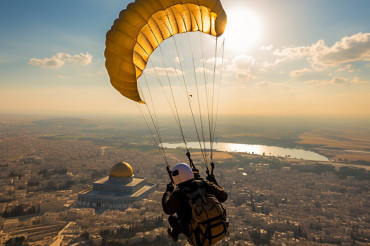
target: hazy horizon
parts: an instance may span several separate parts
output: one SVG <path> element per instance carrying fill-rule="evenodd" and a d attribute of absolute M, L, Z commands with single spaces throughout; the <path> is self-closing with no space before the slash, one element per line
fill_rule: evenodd
<path fill-rule="evenodd" d="M 364 128 L 370 130 L 370 117 L 335 117 L 331 116 L 323 117 L 299 116 L 284 116 L 250 115 L 225 115 L 219 114 L 217 122 L 217 129 L 221 127 L 241 126 L 258 127 L 268 127 L 272 129 L 281 128 L 291 128 L 291 129 L 304 127 L 321 128 L 358 128 Z M 58 114 L 43 115 L 31 114 L 0 114 L 0 123 L 20 122 L 52 121 L 57 120 L 65 121 L 84 120 L 94 122 L 120 122 L 123 124 L 128 124 L 131 122 L 136 122 L 135 125 L 141 127 L 146 130 L 145 122 L 142 115 L 138 114 L 107 115 L 91 114 Z M 160 127 L 170 126 L 177 129 L 173 115 L 158 115 L 158 123 Z M 194 130 L 194 124 L 190 116 L 184 117 L 182 114 L 181 119 L 182 124 L 189 129 Z M 199 124 L 198 120 L 196 123 Z"/>

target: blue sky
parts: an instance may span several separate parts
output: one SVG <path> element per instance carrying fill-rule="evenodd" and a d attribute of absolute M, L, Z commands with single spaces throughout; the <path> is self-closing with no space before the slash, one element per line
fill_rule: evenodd
<path fill-rule="evenodd" d="M 223 0 L 223 5 L 229 17 L 228 27 L 231 31 L 226 35 L 225 68 L 222 96 L 224 101 L 219 112 L 235 114 L 299 115 L 370 117 L 370 16 L 367 12 L 370 8 L 370 0 L 347 1 L 341 0 L 316 0 L 310 1 L 272 0 Z M 131 1 L 75 0 L 52 1 L 38 0 L 1 0 L 0 8 L 0 113 L 69 115 L 92 114 L 118 114 L 137 113 L 136 107 L 126 99 L 120 96 L 111 86 L 104 65 L 105 35 L 120 12 Z M 250 19 L 236 18 L 239 13 L 252 16 Z M 239 110 L 229 111 L 237 105 Z M 250 44 L 251 36 L 257 38 Z M 250 20 L 249 25 L 242 23 Z"/>

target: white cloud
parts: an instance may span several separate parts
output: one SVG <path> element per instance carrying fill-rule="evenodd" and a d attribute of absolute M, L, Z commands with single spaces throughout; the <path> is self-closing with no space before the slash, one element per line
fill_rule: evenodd
<path fill-rule="evenodd" d="M 358 61 L 370 61 L 370 33 L 359 33 L 348 37 L 343 37 L 341 41 L 337 42 L 331 47 L 327 47 L 322 40 L 321 46 L 313 53 L 312 58 L 312 63 L 324 66 L 336 66 L 342 64 Z"/>
<path fill-rule="evenodd" d="M 348 82 L 348 80 L 347 78 L 337 77 L 332 78 L 334 79 L 328 80 L 312 80 L 304 82 L 307 84 L 326 85 L 343 84 L 344 84 Z"/>
<path fill-rule="evenodd" d="M 291 59 L 293 60 L 302 58 L 310 54 L 310 51 L 311 47 L 310 47 L 300 46 L 302 47 L 298 47 L 286 48 L 282 50 L 276 50 L 272 53 L 276 56 L 283 57 L 279 62 L 281 62 L 285 60 Z"/>
<path fill-rule="evenodd" d="M 279 57 L 274 63 L 266 64 L 267 65 L 274 65 L 287 60 L 294 60 L 301 59 L 306 57 L 308 61 L 310 61 L 313 67 L 333 67 L 348 63 L 359 61 L 370 61 L 370 33 L 360 33 L 349 36 L 344 37 L 339 41 L 330 47 L 326 45 L 324 40 L 320 40 L 310 46 L 293 47 L 280 50 L 275 50 L 273 54 Z"/>
<path fill-rule="evenodd" d="M 255 60 L 252 56 L 242 55 L 238 55 L 240 56 L 236 56 L 233 60 L 233 65 L 238 69 L 244 70 L 248 70 L 254 65 L 255 61 Z"/>
<path fill-rule="evenodd" d="M 350 82 L 357 84 L 366 84 L 370 83 L 370 81 L 361 80 L 359 77 L 354 77 L 354 79 Z"/>
<path fill-rule="evenodd" d="M 31 58 L 28 63 L 34 66 L 38 66 L 44 68 L 57 68 L 61 67 L 66 63 L 68 62 L 74 64 L 87 65 L 91 63 L 93 57 L 89 53 L 83 54 L 83 53 L 72 55 L 65 53 L 57 53 L 57 54 L 50 58 L 44 58 L 40 59 L 36 58 Z"/>
<path fill-rule="evenodd" d="M 218 65 L 222 65 L 220 64 L 228 62 L 228 60 L 224 58 L 223 60 L 222 57 L 213 57 L 206 60 L 207 59 L 201 59 L 202 64 L 204 61 L 204 63 L 213 65 L 215 64 L 215 60 L 216 60 L 216 64 Z"/>
<path fill-rule="evenodd" d="M 300 77 L 304 75 L 305 74 L 310 73 L 313 71 L 307 68 L 303 68 L 305 69 L 291 71 L 290 73 L 290 77 L 293 78 Z"/>
<path fill-rule="evenodd" d="M 250 70 L 253 66 L 255 62 L 255 60 L 253 57 L 245 55 L 240 55 L 235 57 L 230 65 L 226 66 L 226 74 L 229 76 L 234 77 L 235 80 L 239 82 L 248 82 L 256 78 L 257 77 L 253 75 Z"/>
<path fill-rule="evenodd" d="M 208 75 L 213 75 L 214 73 L 213 71 L 207 68 L 199 67 L 201 68 L 198 68 L 196 69 L 196 73 L 199 73 L 204 74 L 204 73 Z M 218 72 L 219 71 L 216 71 L 216 75 Z"/>
<path fill-rule="evenodd" d="M 263 81 L 259 82 L 255 85 L 258 87 L 263 87 L 272 86 L 274 83 L 267 81 Z"/>
<path fill-rule="evenodd" d="M 336 71 L 341 72 L 339 71 L 344 71 L 349 70 L 347 71 L 352 71 L 352 65 L 350 64 L 347 64 L 343 65 L 336 69 Z"/>
<path fill-rule="evenodd" d="M 348 80 L 347 78 L 335 77 L 330 81 L 334 84 L 343 84 L 349 81 Z"/>
<path fill-rule="evenodd" d="M 62 67 L 65 63 L 66 62 L 61 59 L 60 59 L 55 56 L 51 58 L 36 59 L 38 58 L 31 58 L 28 63 L 31 65 L 36 66 L 38 66 L 44 68 L 55 68 Z"/>
<path fill-rule="evenodd" d="M 166 68 L 157 67 L 153 68 L 147 69 L 147 72 L 154 75 L 163 76 L 175 76 L 181 75 L 185 74 L 181 71 L 175 68 L 169 67 L 171 68 Z"/>
<path fill-rule="evenodd" d="M 236 78 L 241 82 L 247 82 L 256 78 L 256 77 L 251 74 L 247 71 L 240 71 L 236 73 Z"/>
<path fill-rule="evenodd" d="M 271 51 L 273 49 L 273 45 L 268 45 L 270 46 L 262 46 L 261 45 L 260 50 L 265 51 Z"/>
<path fill-rule="evenodd" d="M 263 66 L 266 68 L 274 66 L 282 62 L 287 60 L 287 58 L 281 58 L 277 59 L 273 62 L 263 62 Z"/>

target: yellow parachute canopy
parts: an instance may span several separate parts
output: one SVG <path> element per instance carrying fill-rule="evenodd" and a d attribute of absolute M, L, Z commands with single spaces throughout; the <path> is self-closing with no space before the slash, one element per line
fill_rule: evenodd
<path fill-rule="evenodd" d="M 199 31 L 217 37 L 221 36 L 224 32 L 226 26 L 227 18 L 226 14 L 219 0 L 136 0 L 135 3 L 129 4 L 125 10 L 121 11 L 120 15 L 106 35 L 106 48 L 105 52 L 106 64 L 106 68 L 109 74 L 111 83 L 116 90 L 126 97 L 140 103 L 144 103 L 140 97 L 137 84 L 137 79 L 142 75 L 150 56 L 161 43 L 168 38 L 176 34 L 188 32 L 194 32 Z"/>

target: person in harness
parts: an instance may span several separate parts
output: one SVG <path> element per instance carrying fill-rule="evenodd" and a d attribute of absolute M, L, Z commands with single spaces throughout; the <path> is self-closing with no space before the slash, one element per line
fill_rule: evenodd
<path fill-rule="evenodd" d="M 184 163 L 180 163 L 173 168 L 171 173 L 173 181 L 167 185 L 167 188 L 162 198 L 162 204 L 163 210 L 166 214 L 170 215 L 168 219 L 171 228 L 168 229 L 169 236 L 177 242 L 179 234 L 183 233 L 187 238 L 188 242 L 192 245 L 200 246 L 201 245 L 213 245 L 225 236 L 228 228 L 228 223 L 226 220 L 226 212 L 221 204 L 227 200 L 228 195 L 224 190 L 217 182 L 212 174 L 207 175 L 207 181 L 201 179 L 197 173 L 195 179 L 192 168 L 188 165 Z M 173 182 L 177 186 L 174 188 Z"/>

